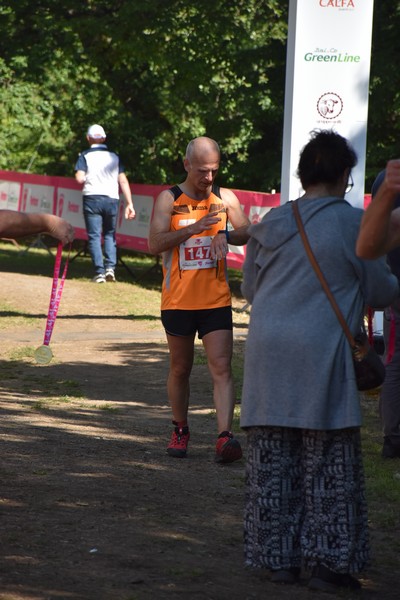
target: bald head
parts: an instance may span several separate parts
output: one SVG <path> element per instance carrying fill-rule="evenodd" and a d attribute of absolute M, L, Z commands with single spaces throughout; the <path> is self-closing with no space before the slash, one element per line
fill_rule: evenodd
<path fill-rule="evenodd" d="M 187 176 L 183 185 L 184 192 L 193 198 L 198 199 L 208 197 L 211 187 L 218 172 L 220 160 L 220 152 L 218 144 L 212 139 L 204 136 L 196 138 L 189 142 L 186 151 L 186 155 L 183 161 Z"/>
<path fill-rule="evenodd" d="M 208 162 L 210 159 L 210 155 L 217 156 L 218 161 L 220 157 L 220 150 L 218 145 L 216 141 L 208 137 L 202 136 L 192 139 L 187 146 L 186 151 L 185 157 L 187 161 L 191 162 L 195 161 L 204 161 Z"/>

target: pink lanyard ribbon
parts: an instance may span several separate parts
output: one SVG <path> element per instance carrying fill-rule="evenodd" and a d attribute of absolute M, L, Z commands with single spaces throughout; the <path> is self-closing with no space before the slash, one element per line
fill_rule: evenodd
<path fill-rule="evenodd" d="M 47 346 L 49 345 L 55 322 L 60 302 L 66 276 L 71 245 L 70 245 L 68 254 L 61 278 L 59 282 L 59 276 L 61 268 L 62 249 L 63 247 L 61 243 L 58 245 L 53 276 L 53 281 L 47 319 L 43 345 Z"/>

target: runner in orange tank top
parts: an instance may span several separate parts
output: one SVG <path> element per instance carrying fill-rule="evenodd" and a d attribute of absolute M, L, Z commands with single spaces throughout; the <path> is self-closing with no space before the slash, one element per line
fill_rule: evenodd
<path fill-rule="evenodd" d="M 213 238 L 219 231 L 227 229 L 227 215 L 225 207 L 220 197 L 220 192 L 218 186 L 213 186 L 209 197 L 204 200 L 197 201 L 184 194 L 178 185 L 170 190 L 174 197 L 173 211 L 171 217 L 171 231 L 178 231 L 199 220 L 206 214 L 216 212 L 221 220 L 214 224 L 208 229 L 191 237 L 179 245 L 164 252 L 163 261 L 164 274 L 161 310 L 174 309 L 189 310 L 217 308 L 231 305 L 231 298 L 226 269 L 226 262 L 223 257 L 219 260 L 211 257 L 211 243 Z"/>
<path fill-rule="evenodd" d="M 149 249 L 154 254 L 163 254 L 163 281 L 161 313 L 170 352 L 170 368 L 167 385 L 168 395 L 172 411 L 174 427 L 167 451 L 171 457 L 185 458 L 190 435 L 188 421 L 189 397 L 189 382 L 194 356 L 194 341 L 196 333 L 203 342 L 213 383 L 213 397 L 217 417 L 218 437 L 215 450 L 216 462 L 227 463 L 241 458 L 242 452 L 239 442 L 230 431 L 232 423 L 235 399 L 231 365 L 233 342 L 231 300 L 227 274 L 226 257 L 228 250 L 228 241 L 234 245 L 242 245 L 247 242 L 249 221 L 243 212 L 237 197 L 231 190 L 214 185 L 220 162 L 219 144 L 207 137 L 198 137 L 188 144 L 184 164 L 187 175 L 183 183 L 161 193 L 156 202 L 149 237 Z"/>

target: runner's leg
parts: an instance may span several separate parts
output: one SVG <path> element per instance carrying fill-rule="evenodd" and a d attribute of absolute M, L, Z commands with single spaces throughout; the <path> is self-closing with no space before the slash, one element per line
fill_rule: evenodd
<path fill-rule="evenodd" d="M 217 330 L 204 335 L 203 342 L 214 387 L 214 402 L 217 418 L 218 433 L 231 430 L 235 400 L 234 386 L 231 365 L 233 346 L 233 335 L 231 330 Z"/>
<path fill-rule="evenodd" d="M 194 334 L 189 336 L 174 336 L 167 333 L 167 338 L 170 355 L 170 368 L 167 383 L 168 396 L 173 416 L 173 420 L 177 422 L 181 422 L 187 419 L 190 392 L 189 381 L 194 355 Z"/>

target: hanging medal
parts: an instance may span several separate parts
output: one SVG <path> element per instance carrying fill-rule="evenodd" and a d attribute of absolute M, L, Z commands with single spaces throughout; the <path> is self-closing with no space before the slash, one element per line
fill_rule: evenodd
<path fill-rule="evenodd" d="M 60 280 L 60 276 L 62 253 L 62 245 L 61 242 L 58 246 L 55 262 L 52 287 L 51 292 L 43 344 L 37 348 L 34 354 L 35 359 L 38 364 L 45 365 L 49 364 L 53 356 L 50 346 L 50 342 L 60 302 L 66 276 L 68 264 L 69 252 Z"/>

